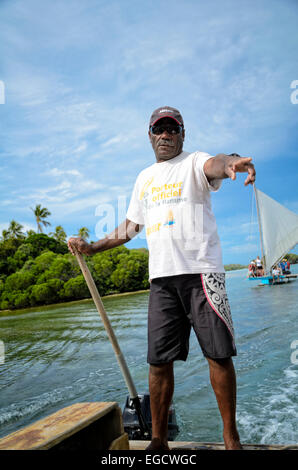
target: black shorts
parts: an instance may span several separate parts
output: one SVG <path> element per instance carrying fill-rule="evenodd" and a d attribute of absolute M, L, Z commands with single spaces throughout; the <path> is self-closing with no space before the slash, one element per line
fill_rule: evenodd
<path fill-rule="evenodd" d="M 147 363 L 154 365 L 163 364 L 177 360 L 186 360 L 188 355 L 191 326 L 193 326 L 204 356 L 213 359 L 222 359 L 237 355 L 234 338 L 233 324 L 225 288 L 225 273 L 216 274 L 187 274 L 158 278 L 151 280 L 148 315 L 148 350 Z"/>

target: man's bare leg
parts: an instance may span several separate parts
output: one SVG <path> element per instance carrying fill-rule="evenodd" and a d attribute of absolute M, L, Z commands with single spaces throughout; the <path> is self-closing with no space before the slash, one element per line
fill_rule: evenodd
<path fill-rule="evenodd" d="M 236 377 L 233 362 L 231 358 L 218 360 L 213 360 L 208 358 L 210 373 L 210 379 L 217 401 L 223 422 L 223 436 L 225 444 L 225 448 L 228 450 L 237 450 L 242 449 L 239 436 L 236 425 Z"/>
<path fill-rule="evenodd" d="M 149 376 L 149 387 L 152 422 L 152 440 L 150 445 L 146 450 L 168 450 L 168 414 L 174 390 L 174 379 L 173 362 L 161 365 L 150 365 Z"/>

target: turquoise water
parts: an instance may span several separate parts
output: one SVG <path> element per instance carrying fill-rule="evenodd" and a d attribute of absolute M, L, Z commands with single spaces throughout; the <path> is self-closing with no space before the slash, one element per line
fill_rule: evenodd
<path fill-rule="evenodd" d="M 128 393 L 112 349 L 101 321 L 92 301 L 79 302 L 18 311 L 0 316 L 0 337 L 5 347 L 5 362 L 0 365 L 0 437 L 73 403 L 87 401 L 117 401 L 122 407 Z M 249 443 L 293 444 L 298 442 L 297 417 L 297 368 L 292 342 L 298 340 L 297 317 L 297 296 L 298 280 L 284 285 L 259 287 L 254 283 L 246 280 L 246 271 L 240 270 L 227 273 L 227 287 L 234 323 L 238 355 L 234 360 L 237 377 L 238 400 L 237 415 L 238 426 L 242 441 Z M 180 432 L 177 440 L 208 441 L 222 441 L 221 420 L 210 383 L 207 364 L 192 332 L 188 361 L 175 363 L 175 390 L 174 401 Z M 148 366 L 146 362 L 146 346 L 147 338 L 146 325 L 148 293 L 103 299 L 105 306 L 139 393 L 148 392 Z M 292 272 L 298 273 L 298 265 L 292 267 Z"/>

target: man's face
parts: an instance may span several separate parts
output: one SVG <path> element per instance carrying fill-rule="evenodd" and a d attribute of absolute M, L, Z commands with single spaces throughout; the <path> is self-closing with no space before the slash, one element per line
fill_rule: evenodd
<path fill-rule="evenodd" d="M 171 134 L 165 129 L 161 134 L 157 135 L 153 134 L 149 129 L 149 138 L 151 142 L 153 149 L 155 153 L 157 162 L 161 162 L 169 160 L 179 155 L 182 151 L 184 138 L 185 134 L 183 129 L 181 133 L 175 134 Z M 168 118 L 162 118 L 155 123 L 155 126 L 179 126 L 174 119 Z"/>

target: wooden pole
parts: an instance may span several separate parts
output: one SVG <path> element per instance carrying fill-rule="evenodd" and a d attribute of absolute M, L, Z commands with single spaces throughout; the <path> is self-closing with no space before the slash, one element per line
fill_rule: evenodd
<path fill-rule="evenodd" d="M 90 292 L 97 309 L 100 315 L 109 338 L 112 345 L 118 361 L 120 369 L 122 373 L 129 391 L 129 395 L 132 400 L 138 397 L 138 395 L 128 368 L 125 360 L 123 356 L 119 345 L 104 307 L 92 276 L 84 259 L 82 255 L 73 247 L 74 252 Z"/>

